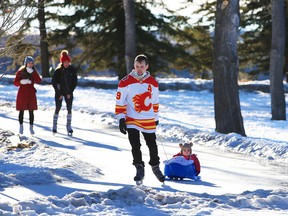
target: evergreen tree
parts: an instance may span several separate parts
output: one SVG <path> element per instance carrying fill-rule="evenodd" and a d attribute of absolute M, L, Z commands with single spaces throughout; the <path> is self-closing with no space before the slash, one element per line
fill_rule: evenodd
<path fill-rule="evenodd" d="M 269 62 L 270 56 L 269 56 L 271 44 L 272 29 L 271 24 L 271 4 L 270 0 L 262 0 L 252 1 L 246 0 L 241 2 L 240 8 L 241 12 L 241 27 L 239 36 L 240 40 L 238 41 L 239 45 L 238 53 L 239 55 L 239 72 L 243 75 L 249 79 L 255 79 L 258 75 L 263 74 L 268 76 L 269 72 Z M 214 1 L 208 2 L 206 1 L 197 12 L 202 14 L 201 18 L 199 19 L 197 24 L 200 26 L 210 26 L 210 30 L 214 26 L 213 21 L 216 8 Z M 288 37 L 286 34 L 286 42 Z M 288 59 L 287 55 L 286 53 L 286 59 Z M 288 19 L 286 15 L 286 20 Z M 287 48 L 287 42 L 286 45 Z M 287 66 L 288 69 L 288 63 Z"/>
<path fill-rule="evenodd" d="M 284 68 L 285 75 L 283 76 L 286 76 L 286 81 L 288 84 L 288 33 L 286 33 L 285 38 L 285 63 L 284 67 L 285 69 Z M 285 7 L 285 23 L 286 27 L 285 28 L 287 31 L 288 27 L 288 1 L 284 1 Z"/>
<path fill-rule="evenodd" d="M 49 77 L 49 58 L 48 47 L 47 32 L 46 27 L 45 10 L 44 5 L 45 7 L 45 0 L 38 0 L 38 18 L 39 22 L 40 40 L 40 56 L 41 60 L 42 76 L 45 77 Z"/>
<path fill-rule="evenodd" d="M 240 66 L 241 70 L 245 72 L 249 71 L 250 78 L 253 78 L 260 73 L 265 75 L 269 75 L 269 62 L 270 56 L 269 56 L 271 44 L 272 29 L 271 24 L 271 5 L 270 0 L 258 0 L 256 1 L 245 1 L 242 7 L 241 26 L 243 30 L 241 37 L 243 40 L 239 46 Z"/>
<path fill-rule="evenodd" d="M 286 110 L 284 89 L 283 82 L 283 72 L 284 66 L 283 68 L 285 57 L 284 59 L 285 45 L 285 27 L 284 4 L 284 0 L 271 0 L 272 10 L 272 42 L 270 56 L 270 80 L 271 100 L 272 120 L 286 120 Z"/>
<path fill-rule="evenodd" d="M 134 59 L 136 55 L 136 50 L 135 31 L 135 17 L 134 4 L 134 0 L 123 0 L 125 15 L 125 56 L 126 68 L 127 74 L 133 69 L 134 65 Z"/>
<path fill-rule="evenodd" d="M 217 4 L 214 45 L 213 56 L 213 71 L 214 93 L 214 103 L 216 127 L 216 131 L 223 133 L 229 133 L 234 132 L 246 136 L 243 123 L 243 119 L 241 114 L 238 85 L 238 59 L 237 48 L 238 30 L 240 23 L 239 4 L 239 0 L 217 0 Z"/>
<path fill-rule="evenodd" d="M 114 69 L 118 73 L 120 78 L 126 75 L 125 58 L 125 19 L 123 2 L 118 0 L 113 0 L 109 1 L 103 0 L 93 0 L 87 1 L 75 0 L 65 1 L 62 7 L 71 8 L 72 12 L 69 14 L 58 14 L 53 16 L 55 20 L 64 25 L 64 29 L 54 30 L 50 35 L 51 42 L 54 44 L 63 44 L 68 50 L 79 49 L 74 58 L 78 65 L 89 65 L 81 70 L 89 71 L 102 69 Z M 185 32 L 183 26 L 187 25 L 187 17 L 172 15 L 155 15 L 147 8 L 147 4 L 154 1 L 137 1 L 135 4 L 135 18 L 136 26 L 135 30 L 136 38 L 136 53 L 143 53 L 147 55 L 150 61 L 150 68 L 151 72 L 163 71 L 164 70 L 168 71 L 170 67 L 177 67 L 182 68 L 190 66 L 194 67 L 192 54 L 187 49 L 188 41 L 191 41 L 193 34 Z M 151 5 L 155 7 L 156 2 Z"/>

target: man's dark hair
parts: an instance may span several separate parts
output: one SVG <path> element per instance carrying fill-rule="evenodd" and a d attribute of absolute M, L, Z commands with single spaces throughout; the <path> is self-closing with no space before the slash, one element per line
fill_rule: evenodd
<path fill-rule="evenodd" d="M 148 65 L 148 58 L 143 54 L 139 54 L 141 55 L 137 55 L 135 58 L 134 62 L 137 62 L 135 61 L 140 62 L 145 61 L 146 65 Z"/>

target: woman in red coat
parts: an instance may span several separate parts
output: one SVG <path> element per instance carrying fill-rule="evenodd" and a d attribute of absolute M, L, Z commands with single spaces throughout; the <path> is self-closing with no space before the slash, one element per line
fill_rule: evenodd
<path fill-rule="evenodd" d="M 29 111 L 29 115 L 30 131 L 31 134 L 34 134 L 33 126 L 34 120 L 34 110 L 37 110 L 37 105 L 36 90 L 34 87 L 34 83 L 39 83 L 41 82 L 41 78 L 34 66 L 34 61 L 33 57 L 29 56 L 27 56 L 24 61 L 24 65 L 20 67 L 18 71 L 16 72 L 16 76 L 14 80 L 14 85 L 18 87 L 19 87 L 16 100 L 16 110 L 20 112 L 19 113 L 18 119 L 20 124 L 19 134 L 23 134 L 23 125 L 24 111 L 27 110 Z"/>

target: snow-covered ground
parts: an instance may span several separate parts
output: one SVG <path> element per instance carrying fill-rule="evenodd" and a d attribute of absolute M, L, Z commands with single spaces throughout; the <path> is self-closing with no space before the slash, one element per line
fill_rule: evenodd
<path fill-rule="evenodd" d="M 65 102 L 60 114 L 58 134 L 54 136 L 50 133 L 54 106 L 54 92 L 51 85 L 36 85 L 39 109 L 35 113 L 35 137 L 30 137 L 28 131 L 28 113 L 25 112 L 24 136 L 22 142 L 24 148 L 13 148 L 18 142 L 18 114 L 15 108 L 15 99 L 18 87 L 0 81 L 0 215 L 152 215 L 287 215 L 288 209 L 288 152 L 288 121 L 271 121 L 270 106 L 270 95 L 262 92 L 240 92 L 241 107 L 247 138 L 234 134 L 223 135 L 215 132 L 213 98 L 210 81 L 184 79 L 177 81 L 177 85 L 182 85 L 196 90 L 168 90 L 160 92 L 160 124 L 157 131 L 159 154 L 162 161 L 169 159 L 179 151 L 178 144 L 185 141 L 194 141 L 193 151 L 198 155 L 202 168 L 200 181 L 185 180 L 181 181 L 166 181 L 164 185 L 157 181 L 148 164 L 148 150 L 144 143 L 142 149 L 146 164 L 144 186 L 135 186 L 133 179 L 136 170 L 132 165 L 132 159 L 130 147 L 127 137 L 119 132 L 114 114 L 115 97 L 116 89 L 98 89 L 91 87 L 78 87 L 75 92 L 73 119 L 73 128 L 75 132 L 73 137 L 67 137 L 65 130 Z M 105 82 L 115 84 L 116 80 L 112 78 L 99 80 L 88 80 L 90 82 Z M 161 79 L 161 85 L 174 82 L 175 88 L 175 80 Z M 199 91 L 200 86 L 208 89 Z M 81 84 L 88 81 L 81 78 Z M 162 171 L 165 164 L 161 163 Z"/>

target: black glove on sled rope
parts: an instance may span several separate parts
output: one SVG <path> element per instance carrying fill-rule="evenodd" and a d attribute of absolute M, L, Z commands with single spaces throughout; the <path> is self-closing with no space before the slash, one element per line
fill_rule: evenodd
<path fill-rule="evenodd" d="M 123 118 L 121 118 L 119 122 L 119 129 L 121 133 L 126 134 L 127 127 L 126 126 L 125 119 Z"/>

